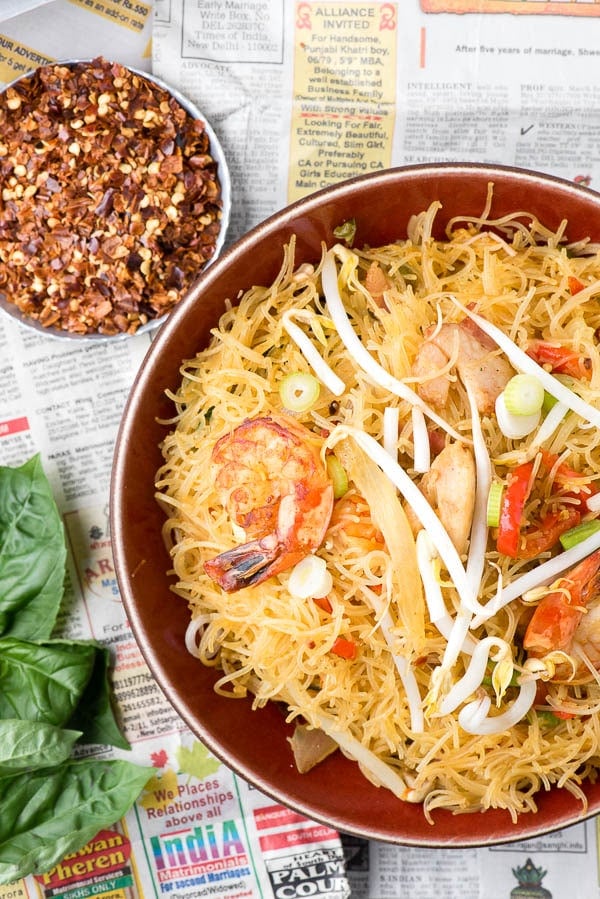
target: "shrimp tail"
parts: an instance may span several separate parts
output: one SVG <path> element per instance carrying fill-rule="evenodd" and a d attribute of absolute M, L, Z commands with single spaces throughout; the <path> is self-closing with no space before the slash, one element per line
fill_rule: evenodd
<path fill-rule="evenodd" d="M 272 534 L 234 547 L 205 562 L 204 569 L 208 576 L 227 592 L 233 592 L 245 587 L 258 584 L 290 565 L 291 560 L 289 554 L 282 555 L 282 546 L 276 535 Z M 299 553 L 297 557 L 301 558 L 303 554 Z"/>

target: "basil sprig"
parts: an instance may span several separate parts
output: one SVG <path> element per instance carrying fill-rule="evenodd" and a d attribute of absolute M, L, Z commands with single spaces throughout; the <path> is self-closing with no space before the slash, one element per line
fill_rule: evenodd
<path fill-rule="evenodd" d="M 114 717 L 109 676 L 110 657 L 107 648 L 92 640 L 72 640 L 51 638 L 64 592 L 66 544 L 62 520 L 38 455 L 18 468 L 0 467 L 0 885 L 12 882 L 31 873 L 42 874 L 68 854 L 77 850 L 100 830 L 117 822 L 129 809 L 155 769 L 122 760 L 74 759 L 71 754 L 76 742 L 114 745 L 122 749 L 130 748 Z"/>

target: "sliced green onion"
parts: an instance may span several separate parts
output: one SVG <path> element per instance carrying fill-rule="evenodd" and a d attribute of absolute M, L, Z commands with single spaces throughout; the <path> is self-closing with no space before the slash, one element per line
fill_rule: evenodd
<path fill-rule="evenodd" d="M 490 486 L 487 503 L 487 523 L 488 527 L 499 527 L 500 514 L 504 489 L 504 485 L 498 481 L 494 481 Z"/>
<path fill-rule="evenodd" d="M 539 722 L 542 727 L 555 727 L 561 723 L 561 719 L 558 718 L 555 714 L 550 711 L 542 710 L 535 710 L 535 714 Z"/>
<path fill-rule="evenodd" d="M 311 408 L 317 401 L 320 393 L 320 383 L 311 373 L 290 373 L 284 377 L 279 386 L 279 392 L 284 408 L 292 412 L 304 412 Z"/>
<path fill-rule="evenodd" d="M 577 545 L 600 530 L 600 521 L 596 520 L 591 520 L 579 524 L 565 532 L 561 535 L 559 539 L 563 549 L 567 550 Z"/>
<path fill-rule="evenodd" d="M 562 384 L 570 390 L 576 392 L 577 388 L 577 381 L 571 376 L 560 374 L 555 374 L 554 377 Z M 555 406 L 558 401 L 552 394 L 545 390 L 544 395 L 544 400 L 542 406 L 542 412 L 547 413 Z"/>
<path fill-rule="evenodd" d="M 326 457 L 326 462 L 327 472 L 332 482 L 334 498 L 338 499 L 345 495 L 349 486 L 347 473 L 337 457 L 333 453 L 329 453 Z"/>
<path fill-rule="evenodd" d="M 544 399 L 542 405 L 542 412 L 547 413 L 557 404 L 558 400 L 545 390 L 544 393 Z"/>
<path fill-rule="evenodd" d="M 520 416 L 526 416 L 533 415 L 541 410 L 544 400 L 544 388 L 540 380 L 534 375 L 521 373 L 514 376 L 508 381 L 504 390 L 504 402 L 509 413 Z"/>
<path fill-rule="evenodd" d="M 576 379 L 568 375 L 554 373 L 553 376 L 557 381 L 577 395 L 578 383 Z M 542 411 L 545 412 L 549 411 L 555 404 L 558 400 L 546 389 L 542 406 Z"/>

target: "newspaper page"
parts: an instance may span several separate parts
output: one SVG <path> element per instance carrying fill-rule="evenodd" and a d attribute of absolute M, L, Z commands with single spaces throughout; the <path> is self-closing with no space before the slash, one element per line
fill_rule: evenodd
<path fill-rule="evenodd" d="M 29 0 L 0 2 L 0 82 L 6 83 L 42 62 L 101 54 L 155 73 L 197 102 L 222 141 L 232 174 L 234 206 L 229 242 L 281 207 L 335 181 L 399 164 L 443 160 L 468 160 L 529 166 L 596 187 L 600 182 L 598 4 L 589 0 L 404 0 L 396 3 L 274 0 Z M 0 321 L 0 465 L 19 465 L 39 451 L 64 519 L 69 548 L 67 594 L 58 627 L 61 636 L 95 638 L 110 648 L 115 667 L 114 682 L 120 716 L 135 759 L 158 769 L 129 815 L 50 871 L 0 889 L 0 899 L 101 896 L 112 899 L 147 897 L 324 897 L 490 899 L 522 895 L 599 897 L 597 820 L 591 820 L 539 839 L 482 849 L 418 849 L 362 840 L 311 821 L 261 794 L 215 759 L 174 713 L 145 665 L 122 610 L 111 556 L 108 492 L 115 436 L 129 387 L 151 341 L 145 335 L 114 344 L 79 344 L 29 333 L 12 322 Z M 123 751 L 98 746 L 97 755 L 118 755 Z"/>

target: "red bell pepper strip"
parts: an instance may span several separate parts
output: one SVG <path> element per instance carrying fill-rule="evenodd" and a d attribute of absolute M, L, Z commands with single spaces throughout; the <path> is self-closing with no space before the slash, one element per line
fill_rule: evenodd
<path fill-rule="evenodd" d="M 332 614 L 332 605 L 326 595 L 325 597 L 313 598 L 313 602 L 320 608 L 327 613 Z"/>
<path fill-rule="evenodd" d="M 571 489 L 566 490 L 564 489 L 558 491 L 561 496 L 574 498 L 580 501 L 582 512 L 588 511 L 587 500 L 598 491 L 598 487 L 594 481 L 586 484 L 582 484 L 578 489 L 574 489 L 571 484 Z M 576 485 L 581 482 L 582 477 L 581 473 L 574 470 L 562 461 L 556 468 L 554 475 L 553 483 L 560 487 L 566 483 L 572 483 L 574 481 Z M 542 459 L 544 467 L 550 471 L 556 464 L 558 456 L 542 449 Z"/>
<path fill-rule="evenodd" d="M 567 347 L 540 340 L 531 340 L 526 349 L 526 354 L 540 365 L 549 365 L 552 372 L 568 375 L 577 379 L 590 380 L 591 376 L 592 363 L 590 357 L 583 357 Z"/>
<path fill-rule="evenodd" d="M 575 295 L 584 289 L 585 285 L 575 276 L 568 276 L 568 282 L 569 290 L 572 295 Z"/>
<path fill-rule="evenodd" d="M 350 660 L 355 658 L 357 650 L 356 644 L 351 640 L 340 636 L 336 638 L 331 648 L 331 652 L 343 658 Z"/>
<path fill-rule="evenodd" d="M 497 544 L 497 551 L 512 558 L 531 559 L 552 548 L 562 535 L 580 522 L 582 513 L 587 512 L 587 499 L 599 490 L 594 483 L 584 484 L 578 489 L 573 483 L 581 482 L 582 475 L 563 462 L 557 465 L 558 456 L 541 449 L 543 469 L 549 472 L 556 466 L 553 474 L 553 484 L 558 487 L 558 493 L 561 497 L 578 499 L 579 507 L 566 503 L 559 509 L 548 512 L 538 524 L 522 531 L 521 524 L 524 508 L 531 491 L 534 466 L 533 461 L 517 466 L 508 477 L 508 482 L 502 498 L 498 529 Z M 570 486 L 560 491 L 561 484 Z"/>
<path fill-rule="evenodd" d="M 530 493 L 534 466 L 533 462 L 528 462 L 516 467 L 510 475 L 502 497 L 497 538 L 497 551 L 512 558 L 518 557 L 520 544 L 521 530 L 521 521 L 525 505 Z"/>
<path fill-rule="evenodd" d="M 581 517 L 580 512 L 573 508 L 564 508 L 557 511 L 549 513 L 535 526 L 526 530 L 522 536 L 518 557 L 524 559 L 532 559 L 549 550 L 556 544 L 562 534 L 579 524 Z"/>
<path fill-rule="evenodd" d="M 574 713 L 556 709 L 552 709 L 552 714 L 557 718 L 563 720 L 569 720 L 578 716 Z"/>

